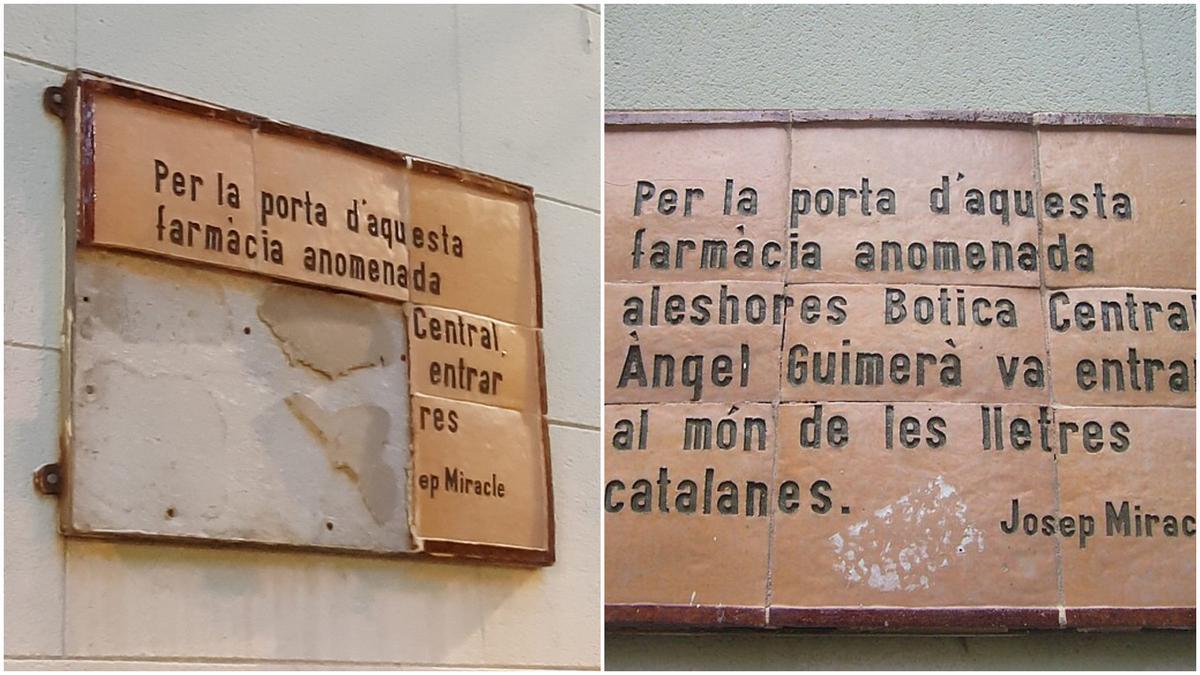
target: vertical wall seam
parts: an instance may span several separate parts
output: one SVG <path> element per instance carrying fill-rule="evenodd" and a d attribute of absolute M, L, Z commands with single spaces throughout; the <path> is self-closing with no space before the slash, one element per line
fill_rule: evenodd
<path fill-rule="evenodd" d="M 79 4 L 73 5 L 73 31 L 72 54 L 72 68 L 79 68 L 78 58 L 79 30 Z"/>
<path fill-rule="evenodd" d="M 457 116 L 458 165 L 465 165 L 464 124 L 464 117 L 462 83 L 463 78 L 462 57 L 460 34 L 459 5 L 453 5 L 451 9 L 453 18 L 452 25 L 452 37 L 454 45 L 455 73 L 455 84 Z"/>
<path fill-rule="evenodd" d="M 1144 93 L 1146 98 L 1146 108 L 1147 112 L 1153 112 L 1153 107 L 1150 94 L 1149 73 L 1147 65 L 1145 40 L 1140 9 L 1140 5 L 1134 5 L 1135 15 L 1138 37 L 1138 42 Z"/>

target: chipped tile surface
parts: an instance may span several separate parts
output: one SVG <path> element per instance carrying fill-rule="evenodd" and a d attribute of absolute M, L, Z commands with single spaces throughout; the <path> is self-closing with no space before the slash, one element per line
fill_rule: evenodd
<path fill-rule="evenodd" d="M 1054 508 L 1053 457 L 1036 446 L 1024 449 L 984 450 L 981 406 L 969 404 L 903 403 L 887 404 L 783 404 L 779 411 L 780 445 L 775 484 L 791 479 L 802 487 L 798 497 L 776 512 L 772 561 L 773 605 L 800 607 L 872 606 L 934 607 L 953 606 L 1046 606 L 1056 604 L 1057 582 L 1053 540 L 1003 536 L 998 526 L 1014 496 L 1021 498 L 1031 508 Z M 1035 424 L 1040 414 L 1036 406 L 1005 405 L 1007 420 L 1019 415 Z"/>

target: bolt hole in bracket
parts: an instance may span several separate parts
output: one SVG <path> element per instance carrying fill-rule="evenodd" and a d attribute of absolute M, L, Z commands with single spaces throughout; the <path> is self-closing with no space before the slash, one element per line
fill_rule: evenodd
<path fill-rule="evenodd" d="M 43 105 L 46 111 L 54 115 L 60 119 L 65 120 L 65 95 L 62 86 L 50 86 L 45 89 L 43 93 Z"/>
<path fill-rule="evenodd" d="M 38 492 L 44 495 L 57 495 L 61 494 L 63 481 L 63 477 L 60 465 L 57 463 L 49 463 L 42 466 L 35 470 L 33 477 L 34 485 Z"/>

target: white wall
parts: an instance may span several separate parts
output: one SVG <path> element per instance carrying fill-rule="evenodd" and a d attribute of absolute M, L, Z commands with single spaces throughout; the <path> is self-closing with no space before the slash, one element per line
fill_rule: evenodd
<path fill-rule="evenodd" d="M 575 6 L 481 7 L 5 6 L 5 137 L 5 654 L 7 667 L 101 667 L 510 666 L 596 667 L 600 660 L 598 454 L 600 21 L 594 8 Z M 313 554 L 69 540 L 56 535 L 56 501 L 34 493 L 29 476 L 38 465 L 57 460 L 64 230 L 64 136 L 59 121 L 42 110 L 41 92 L 78 66 L 209 101 L 529 184 L 535 187 L 541 243 L 547 370 L 558 541 L 558 564 L 536 571 Z"/>

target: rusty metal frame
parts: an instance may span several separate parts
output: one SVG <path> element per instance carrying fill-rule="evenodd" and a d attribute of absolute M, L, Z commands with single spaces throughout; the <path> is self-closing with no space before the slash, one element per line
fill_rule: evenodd
<path fill-rule="evenodd" d="M 45 109 L 62 120 L 68 139 L 65 183 L 67 225 L 77 236 L 67 237 L 64 318 L 64 344 L 60 391 L 61 406 L 60 459 L 53 469 L 60 492 L 59 527 L 62 535 L 133 541 L 153 541 L 205 547 L 305 551 L 351 556 L 474 562 L 521 567 L 541 567 L 553 565 L 556 559 L 556 535 L 551 450 L 548 430 L 540 251 L 534 189 L 530 186 L 381 147 L 168 92 L 89 70 L 77 69 L 68 73 L 62 86 L 46 88 L 42 99 Z M 95 149 L 94 126 L 95 99 L 99 95 L 119 97 L 194 116 L 237 124 L 248 128 L 305 140 L 404 166 L 409 170 L 451 178 L 462 184 L 525 202 L 529 211 L 534 262 L 535 311 L 541 402 L 539 413 L 547 496 L 547 545 L 546 550 L 428 538 L 422 538 L 424 550 L 389 553 L 339 547 L 213 539 L 201 537 L 127 532 L 74 531 L 71 520 L 72 368 L 73 260 L 77 244 L 88 245 L 94 240 L 95 212 Z M 171 258 L 172 263 L 206 266 L 203 262 Z M 410 515 L 415 490 L 408 490 Z M 278 282 L 305 285 L 303 281 L 282 279 Z M 232 274 L 253 274 L 242 270 L 222 270 Z M 43 470 L 34 479 L 44 485 Z M 411 359 L 404 360 L 411 369 Z"/>
<path fill-rule="evenodd" d="M 980 634 L 1046 630 L 1113 630 L 1162 629 L 1195 630 L 1196 607 L 950 607 L 946 608 L 748 606 L 605 603 L 605 628 L 620 632 L 708 632 L 746 630 L 755 631 L 881 632 L 935 634 Z M 793 126 L 809 124 L 848 125 L 859 126 L 885 124 L 963 125 L 1030 128 L 1110 128 L 1125 131 L 1196 134 L 1196 115 L 1043 112 L 854 110 L 606 110 L 604 125 L 613 130 L 661 129 L 732 125 Z"/>
<path fill-rule="evenodd" d="M 615 111 L 605 112 L 605 125 L 613 127 L 650 127 L 712 125 L 785 124 L 793 125 L 815 123 L 854 124 L 903 123 L 960 124 L 1046 127 L 1109 127 L 1130 130 L 1176 131 L 1195 133 L 1196 115 L 1170 115 L 1072 112 L 928 111 L 878 110 L 707 110 L 685 111 L 665 110 Z"/>
<path fill-rule="evenodd" d="M 1194 630 L 1196 625 L 1195 607 L 1157 607 L 1143 608 L 1121 607 L 961 607 L 939 608 L 863 607 L 823 607 L 817 608 L 782 606 L 758 607 L 730 606 L 696 606 L 637 604 L 606 604 L 605 620 L 607 629 L 623 632 L 663 632 L 667 631 L 706 632 L 737 630 L 922 633 L 927 634 L 966 633 L 989 634 L 1041 630 L 1109 630 L 1168 629 Z"/>

